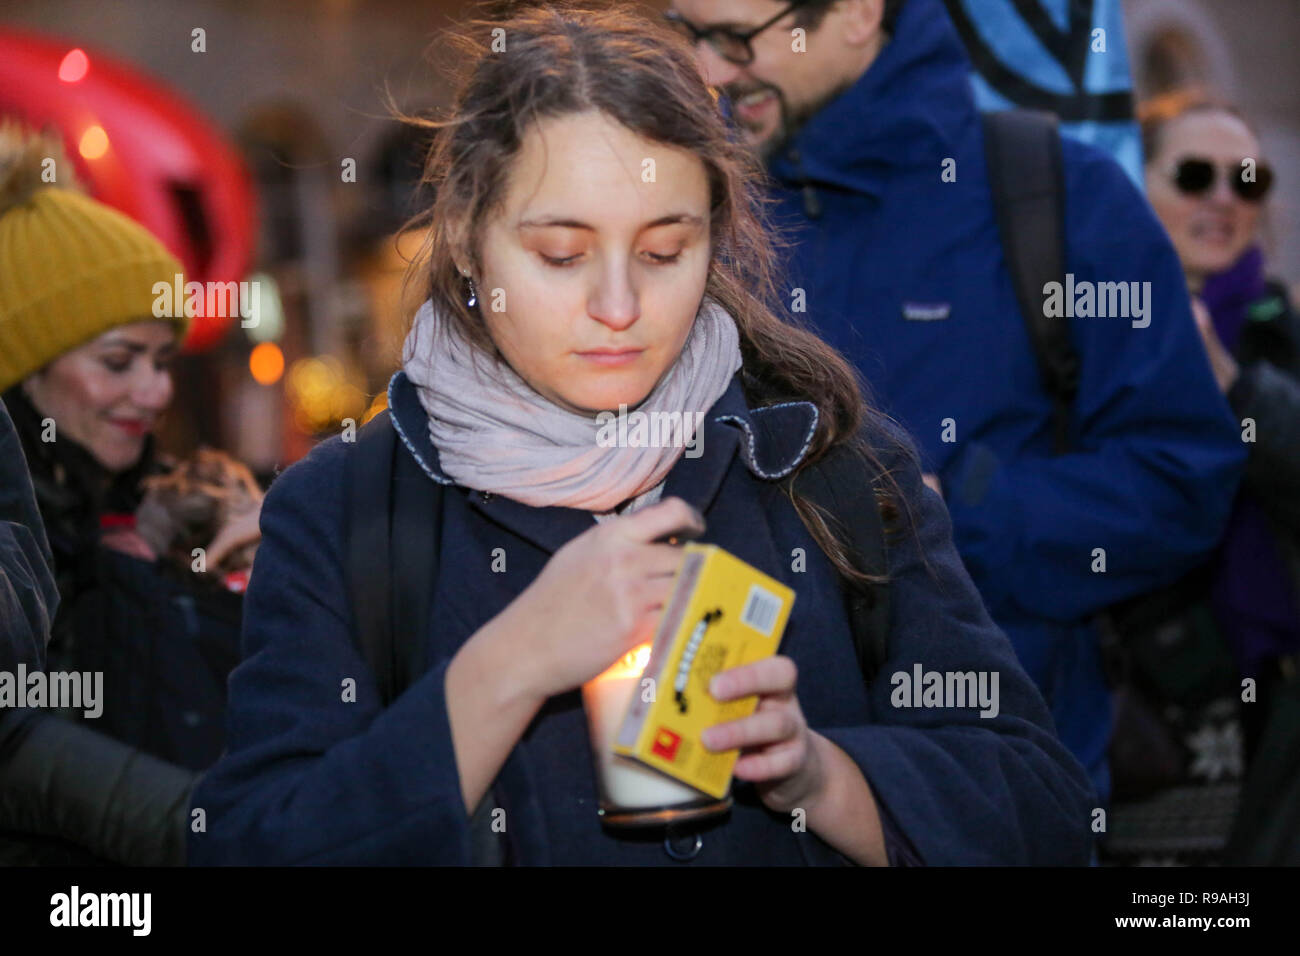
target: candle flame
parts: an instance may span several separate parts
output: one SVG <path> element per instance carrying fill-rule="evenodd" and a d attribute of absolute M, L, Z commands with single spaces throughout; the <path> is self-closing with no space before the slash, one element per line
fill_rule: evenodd
<path fill-rule="evenodd" d="M 648 662 L 651 653 L 652 645 L 649 641 L 631 650 L 598 677 L 597 680 L 636 677 L 642 674 Z"/>

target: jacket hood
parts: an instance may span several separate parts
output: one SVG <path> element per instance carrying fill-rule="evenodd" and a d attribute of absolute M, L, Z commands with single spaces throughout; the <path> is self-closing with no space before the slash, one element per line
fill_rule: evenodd
<path fill-rule="evenodd" d="M 852 86 L 817 112 L 769 162 L 769 170 L 779 183 L 788 187 L 819 186 L 879 195 L 893 170 L 932 163 L 938 177 L 940 160 L 953 155 L 969 123 L 978 118 L 969 78 L 970 62 L 941 0 L 907 0 L 901 11 L 893 35 L 871 65 Z"/>

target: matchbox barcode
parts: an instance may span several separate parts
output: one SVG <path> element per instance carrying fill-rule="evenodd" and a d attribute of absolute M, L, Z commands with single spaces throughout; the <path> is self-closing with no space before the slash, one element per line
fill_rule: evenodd
<path fill-rule="evenodd" d="M 740 618 L 742 623 L 748 625 L 766 636 L 770 636 L 782 606 L 782 602 L 779 597 L 757 585 L 752 585 Z"/>

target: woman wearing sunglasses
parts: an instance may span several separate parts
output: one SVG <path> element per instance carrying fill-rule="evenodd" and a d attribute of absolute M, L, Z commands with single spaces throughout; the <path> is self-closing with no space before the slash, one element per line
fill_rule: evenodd
<path fill-rule="evenodd" d="M 1182 262 L 1191 294 L 1199 300 L 1198 315 L 1211 363 L 1222 390 L 1229 394 L 1241 371 L 1235 356 L 1247 342 L 1240 341 L 1252 304 L 1279 314 L 1290 311 L 1284 286 L 1266 281 L 1259 239 L 1261 212 L 1274 180 L 1273 170 L 1260 154 L 1260 144 L 1250 126 L 1236 110 L 1194 91 L 1168 94 L 1143 105 L 1142 118 L 1148 197 L 1167 230 Z M 1263 316 L 1251 315 L 1258 323 Z"/>
<path fill-rule="evenodd" d="M 1146 792 L 1123 793 L 1123 761 L 1111 750 L 1116 782 L 1115 826 L 1133 837 L 1128 846 L 1138 858 L 1185 862 L 1250 862 L 1251 827 L 1270 826 L 1267 802 L 1256 803 L 1252 792 L 1277 788 L 1253 781 L 1242 794 L 1236 834 L 1225 849 L 1243 775 L 1254 764 L 1264 771 L 1277 760 L 1261 750 L 1274 701 L 1294 671 L 1300 644 L 1300 323 L 1282 284 L 1267 277 L 1259 233 L 1264 204 L 1275 178 L 1253 130 L 1237 110 L 1195 91 L 1180 91 L 1149 101 L 1141 110 L 1148 196 L 1180 256 L 1211 367 L 1241 426 L 1249 454 L 1247 473 L 1223 539 L 1211 563 L 1173 590 L 1167 614 L 1153 618 L 1150 605 L 1124 638 L 1131 651 L 1135 646 L 1133 679 L 1148 693 L 1164 745 L 1116 729 L 1117 746 L 1133 748 Z M 1255 681 L 1255 703 L 1242 702 L 1243 679 Z M 1178 820 L 1162 816 L 1177 802 Z M 1127 796 L 1144 798 L 1124 806 Z"/>

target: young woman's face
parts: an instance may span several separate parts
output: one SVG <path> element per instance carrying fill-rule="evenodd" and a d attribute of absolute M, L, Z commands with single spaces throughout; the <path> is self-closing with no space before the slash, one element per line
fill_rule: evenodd
<path fill-rule="evenodd" d="M 139 461 L 147 435 L 172 399 L 173 387 L 168 365 L 176 351 L 176 328 L 170 321 L 144 321 L 114 328 L 86 344 L 63 355 L 24 381 L 23 388 L 38 413 L 55 421 L 55 441 L 71 439 L 83 447 L 110 472 L 126 471 Z"/>
<path fill-rule="evenodd" d="M 1161 132 L 1160 152 L 1148 160 L 1146 175 L 1149 200 L 1169 234 L 1192 286 L 1198 289 L 1206 277 L 1230 268 L 1255 240 L 1262 204 L 1247 202 L 1232 191 L 1226 170 L 1240 177 L 1244 158 L 1260 162 L 1259 143 L 1242 121 L 1228 113 L 1207 111 L 1185 114 L 1169 122 Z M 1216 166 L 1213 185 L 1202 193 L 1190 195 L 1179 190 L 1173 179 L 1173 170 L 1186 159 L 1207 159 Z"/>
<path fill-rule="evenodd" d="M 681 353 L 703 296 L 711 257 L 708 180 L 704 163 L 690 152 L 646 140 L 595 111 L 540 121 L 528 131 L 511 171 L 502 210 L 486 225 L 481 238 L 483 274 L 474 276 L 481 311 L 493 340 L 513 369 L 538 393 L 565 409 L 585 414 L 640 404 Z"/>

